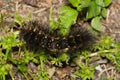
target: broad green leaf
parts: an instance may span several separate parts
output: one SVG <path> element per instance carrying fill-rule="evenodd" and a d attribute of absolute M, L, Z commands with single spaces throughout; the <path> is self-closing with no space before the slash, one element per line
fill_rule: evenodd
<path fill-rule="evenodd" d="M 91 1 L 92 0 L 69 0 L 69 1 L 73 6 L 77 8 L 78 11 L 81 11 L 83 8 L 88 7 Z"/>
<path fill-rule="evenodd" d="M 102 26 L 100 21 L 100 17 L 97 17 L 93 18 L 91 23 L 92 27 L 96 30 L 101 31 L 101 26 Z"/>
<path fill-rule="evenodd" d="M 104 0 L 105 7 L 107 7 L 111 4 L 112 0 Z"/>
<path fill-rule="evenodd" d="M 92 0 L 82 0 L 81 3 L 82 8 L 88 7 L 90 5 L 91 1 Z"/>
<path fill-rule="evenodd" d="M 67 20 L 67 24 L 69 24 L 70 25 L 75 23 L 78 15 L 78 12 L 74 9 L 71 8 L 67 6 L 65 6 L 61 8 L 60 12 L 61 12 L 59 17 L 61 22 L 61 23 L 65 23 L 64 26 L 66 23 Z"/>
<path fill-rule="evenodd" d="M 92 1 L 91 4 L 88 9 L 86 16 L 86 20 L 90 19 L 94 17 L 95 17 L 100 14 L 101 10 L 101 7 L 96 4 L 95 1 Z"/>
<path fill-rule="evenodd" d="M 100 6 L 104 7 L 104 3 L 103 0 L 95 0 L 96 4 Z"/>
<path fill-rule="evenodd" d="M 82 0 L 69 0 L 69 1 L 74 7 L 78 7 L 79 5 L 79 3 L 80 5 Z"/>
<path fill-rule="evenodd" d="M 106 8 L 103 8 L 101 13 L 103 18 L 106 18 L 107 16 Z"/>
<path fill-rule="evenodd" d="M 65 31 L 68 30 L 69 30 L 70 26 L 74 24 L 75 22 L 76 24 L 76 20 L 78 15 L 78 11 L 75 10 L 67 6 L 65 6 L 61 8 L 59 16 L 60 24 L 60 26 L 61 24 L 60 29 L 67 29 Z M 64 32 L 62 31 L 60 31 L 62 32 Z M 61 33 L 63 34 L 65 33 Z"/>

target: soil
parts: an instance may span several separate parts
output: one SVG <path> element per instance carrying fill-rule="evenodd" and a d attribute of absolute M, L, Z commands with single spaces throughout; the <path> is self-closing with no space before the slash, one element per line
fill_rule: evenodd
<path fill-rule="evenodd" d="M 65 5 L 69 5 L 69 4 L 68 0 L 0 0 L 0 12 L 4 14 L 12 14 L 13 16 L 17 13 L 24 17 L 28 16 L 29 13 L 31 17 L 31 20 L 39 20 L 41 23 L 42 24 L 47 27 L 49 26 L 49 16 L 51 6 L 53 9 L 53 18 L 56 19 L 57 19 L 57 14 L 58 14 L 61 7 Z M 116 42 L 120 42 L 120 17 L 120 0 L 112 0 L 112 4 L 107 8 L 107 18 L 102 20 L 102 32 L 111 37 L 115 39 Z M 47 70 L 48 69 L 51 79 L 52 80 L 71 80 L 70 77 L 76 77 L 73 73 L 73 71 L 77 70 L 79 68 L 75 66 L 67 66 L 63 68 L 56 67 L 52 66 L 52 68 L 50 65 L 46 65 Z M 102 68 L 102 71 L 95 71 L 95 79 L 93 80 L 100 80 L 101 76 L 103 77 L 106 76 L 109 78 L 109 77 L 113 77 L 114 79 L 115 80 L 120 80 L 120 75 L 113 65 L 111 64 L 107 64 L 107 62 L 105 59 L 106 63 L 105 61 L 104 63 L 99 65 L 98 67 Z M 36 72 L 38 68 L 35 64 L 31 62 L 31 63 L 28 64 L 28 69 L 33 73 L 34 77 L 36 77 L 35 72 Z M 26 80 L 20 72 L 15 72 L 17 73 L 14 73 L 15 80 Z M 13 18 L 12 17 L 8 17 L 7 19 L 6 17 L 6 23 L 10 24 L 13 20 Z M 82 24 L 84 26 L 89 26 L 89 24 L 87 23 L 79 23 Z M 6 33 L 4 32 L 6 31 L 2 31 L 0 34 L 0 36 Z M 101 62 L 105 60 L 103 60 L 102 60 L 98 62 Z M 77 80 L 81 80 L 79 77 Z M 12 68 L 15 69 L 15 67 Z M 7 80 L 9 80 L 8 78 Z"/>

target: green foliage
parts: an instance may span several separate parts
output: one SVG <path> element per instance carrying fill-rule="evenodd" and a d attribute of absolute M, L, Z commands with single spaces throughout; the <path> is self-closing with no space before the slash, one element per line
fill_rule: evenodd
<path fill-rule="evenodd" d="M 17 68 L 23 73 L 27 72 L 27 66 L 24 64 L 19 64 L 21 65 L 17 65 Z"/>
<path fill-rule="evenodd" d="M 70 56 L 68 54 L 64 53 L 62 54 L 58 57 L 57 58 L 53 57 L 51 57 L 51 63 L 57 66 L 62 67 L 63 64 L 61 63 L 65 62 L 67 65 L 70 58 Z"/>
<path fill-rule="evenodd" d="M 78 12 L 75 10 L 67 6 L 65 6 L 61 8 L 59 16 L 60 24 L 60 32 L 62 35 L 66 35 L 69 31 L 70 28 L 72 24 L 76 23 L 77 15 L 78 17 Z M 67 21 L 67 22 L 66 23 L 66 21 Z"/>
<path fill-rule="evenodd" d="M 44 68 L 43 64 L 44 65 L 43 61 L 44 63 L 47 59 L 47 56 L 44 54 L 38 52 L 38 53 L 29 52 L 26 48 L 24 44 L 24 42 L 20 41 L 18 38 L 19 33 L 18 31 L 14 32 L 13 32 L 12 28 L 10 31 L 11 31 L 9 35 L 5 36 L 0 39 L 0 47 L 1 45 L 0 54 L 0 80 L 5 80 L 6 76 L 6 75 L 10 75 L 12 79 L 13 80 L 14 80 L 13 76 L 11 72 L 12 72 L 11 69 L 12 71 L 11 65 L 7 64 L 7 62 L 12 62 L 10 63 L 16 65 L 17 69 L 18 70 L 23 74 L 26 79 L 27 80 L 29 80 L 28 76 L 26 75 L 27 73 L 30 74 L 30 71 L 29 73 L 27 65 L 30 61 L 31 62 L 38 64 L 41 63 L 40 66 L 40 72 L 37 73 L 39 73 L 38 76 L 40 80 L 42 79 L 43 80 L 49 80 L 48 77 L 49 79 L 48 73 Z M 22 25 L 22 23 L 30 19 L 28 18 L 30 17 L 26 18 L 22 17 L 17 13 L 15 16 L 15 22 L 16 22 L 20 25 Z M 3 15 L 5 16 L 1 16 L 0 19 L 1 19 L 3 24 L 2 27 L 6 26 L 5 25 L 4 22 L 5 24 L 5 17 L 7 16 Z M 12 49 L 14 48 L 19 48 L 18 52 L 15 54 Z M 17 58 L 16 58 L 13 56 L 11 55 L 15 55 L 13 54 L 17 55 Z M 40 55 L 40 61 L 37 59 Z M 5 53 L 2 52 L 2 50 L 5 50 Z M 40 78 L 41 75 L 44 78 Z M 32 77 L 33 79 L 35 78 L 33 77 Z M 12 26 L 13 28 L 13 25 Z"/>
<path fill-rule="evenodd" d="M 19 46 L 20 44 L 19 45 L 19 40 L 16 39 L 18 34 L 19 33 L 14 33 L 16 32 L 9 34 L 11 35 L 5 36 L 5 37 L 1 39 L 0 43 L 0 47 L 1 45 L 3 50 L 4 48 L 6 51 L 5 55 L 6 59 L 11 56 L 7 56 L 10 55 L 12 47 Z"/>
<path fill-rule="evenodd" d="M 101 17 L 96 16 L 98 17 L 93 18 L 91 22 L 92 29 L 93 28 L 96 30 L 100 31 L 101 29 L 102 23 L 101 25 L 100 18 Z"/>
<path fill-rule="evenodd" d="M 80 67 L 81 69 L 80 70 L 75 72 L 75 75 L 80 76 L 83 80 L 87 80 L 88 79 L 89 80 L 94 78 L 94 71 L 95 67 L 85 66 L 87 65 L 81 65 Z"/>
<path fill-rule="evenodd" d="M 0 48 L 0 80 L 5 80 L 5 76 L 9 74 L 12 69 L 11 65 L 7 63 L 10 62 L 12 63 L 10 64 L 15 64 L 18 70 L 29 80 L 26 75 L 25 73 L 29 73 L 27 67 L 27 65 L 30 61 L 39 65 L 39 69 L 37 73 L 38 79 L 41 80 L 50 80 L 48 72 L 45 67 L 45 63 L 49 61 L 50 59 L 51 63 L 57 66 L 62 67 L 63 65 L 63 63 L 68 64 L 69 64 L 70 57 L 68 54 L 64 53 L 59 55 L 60 56 L 55 57 L 48 55 L 44 52 L 40 52 L 36 53 L 30 52 L 24 47 L 24 48 L 19 46 L 24 46 L 24 44 L 17 39 L 18 33 L 19 32 L 11 32 L 11 34 L 2 38 L 0 41 L 0 47 L 1 45 L 3 50 L 4 48 L 6 51 L 6 53 L 3 53 Z M 67 34 L 69 30 L 71 25 L 75 23 L 78 16 L 78 12 L 85 12 L 85 16 L 83 16 L 85 21 L 90 20 L 91 20 L 91 24 L 93 28 L 99 31 L 101 30 L 101 26 L 100 19 L 103 18 L 101 17 L 106 18 L 106 7 L 110 6 L 111 0 L 69 0 L 70 2 L 77 10 L 74 9 L 70 7 L 65 6 L 61 8 L 60 13 L 58 16 L 58 20 L 56 22 L 52 17 L 52 9 L 51 7 L 49 19 L 50 19 L 50 28 L 53 30 L 59 28 L 59 31 L 63 36 Z M 111 38 L 107 36 L 102 36 L 101 41 L 97 43 L 94 47 L 93 51 L 99 54 L 102 59 L 102 57 L 106 57 L 110 62 L 114 64 L 118 71 L 120 71 L 120 44 L 118 43 L 114 43 L 114 39 Z M 80 52 L 75 54 L 78 54 L 77 59 L 75 59 L 75 63 L 80 67 L 80 70 L 79 70 L 74 73 L 78 76 L 83 77 L 81 78 L 85 80 L 88 79 L 93 79 L 95 66 L 90 66 L 90 56 L 91 52 L 90 52 L 84 51 L 86 52 Z M 26 18 L 22 17 L 17 13 L 16 12 L 15 18 L 15 22 L 16 22 L 20 25 L 22 25 L 22 23 L 29 20 L 30 16 L 29 16 Z M 13 46 L 14 47 L 18 47 L 19 49 L 17 59 L 10 55 L 15 53 L 13 52 L 12 51 Z M 1 23 L 2 23 L 1 27 L 4 27 L 5 25 L 5 18 L 6 16 L 2 14 L 0 17 Z"/>
<path fill-rule="evenodd" d="M 69 1 L 73 6 L 77 8 L 78 11 L 86 13 L 82 15 L 84 16 L 83 17 L 85 21 L 90 20 L 92 20 L 91 24 L 94 24 L 94 26 L 92 25 L 93 28 L 99 31 L 101 31 L 101 27 L 100 29 L 101 25 L 100 20 L 95 18 L 97 17 L 101 17 L 106 18 L 107 17 L 106 12 L 106 7 L 108 7 L 111 3 L 112 0 L 69 0 Z M 96 25 L 95 26 L 96 23 L 95 22 L 99 23 Z"/>
<path fill-rule="evenodd" d="M 47 57 L 49 57 L 45 52 L 41 52 L 39 53 L 40 55 L 40 60 L 41 64 L 47 62 L 49 58 Z"/>
<path fill-rule="evenodd" d="M 101 7 L 96 4 L 95 0 L 91 1 L 91 3 L 89 7 L 87 8 L 87 12 L 85 13 L 87 13 L 85 18 L 86 20 L 90 19 L 99 15 L 101 11 Z"/>
<path fill-rule="evenodd" d="M 103 36 L 100 42 L 98 43 L 94 46 L 95 48 L 93 49 L 97 50 L 97 52 L 100 56 L 105 57 L 109 60 L 110 60 L 111 63 L 114 64 L 117 70 L 120 71 L 120 62 L 119 64 L 120 58 L 120 43 L 114 43 L 114 39 L 111 38 L 107 36 Z"/>
<path fill-rule="evenodd" d="M 105 18 L 107 17 L 106 8 L 107 7 L 111 4 L 111 0 L 69 0 L 70 3 L 75 7 L 77 8 L 75 9 L 74 9 L 68 6 L 65 6 L 61 8 L 60 13 L 58 16 L 58 20 L 56 22 L 53 18 L 52 20 L 52 9 L 51 7 L 50 14 L 50 18 L 49 16 L 50 22 L 50 27 L 51 29 L 55 29 L 59 28 L 60 30 L 59 29 L 60 34 L 64 35 L 63 36 L 67 34 L 69 32 L 70 26 L 74 24 L 75 22 L 76 24 L 76 20 L 78 16 L 78 10 L 80 14 L 81 13 L 85 13 L 83 15 L 84 22 L 85 21 L 91 20 L 91 24 L 92 28 L 98 30 L 96 31 L 101 31 L 101 24 L 100 20 L 101 18 Z M 67 24 L 66 22 L 67 20 Z"/>
<path fill-rule="evenodd" d="M 112 0 L 103 0 L 104 2 L 104 6 L 107 7 L 111 4 Z"/>
<path fill-rule="evenodd" d="M 17 65 L 18 70 L 19 70 L 23 73 L 27 72 L 27 64 L 32 61 L 33 62 L 37 64 L 40 62 L 35 58 L 37 57 L 41 54 L 36 54 L 38 53 L 34 54 L 33 52 L 29 52 L 28 49 L 27 51 L 25 47 L 24 51 L 24 54 L 20 53 L 18 58 L 9 57 L 9 60 L 16 65 Z M 22 56 L 24 57 L 21 57 Z"/>
<path fill-rule="evenodd" d="M 50 22 L 50 28 L 54 30 L 58 28 L 61 30 L 59 30 L 60 34 L 64 35 L 62 36 L 66 35 L 68 33 L 70 28 L 72 24 L 76 23 L 77 15 L 78 17 L 78 12 L 75 10 L 67 6 L 65 6 L 61 8 L 60 13 L 58 16 L 58 20 L 56 22 L 53 18 L 52 20 L 52 9 L 51 7 L 50 14 L 50 18 L 49 16 Z M 67 24 L 66 22 L 67 20 Z"/>
<path fill-rule="evenodd" d="M 15 21 L 14 22 L 18 23 L 21 27 L 23 23 L 24 22 L 30 20 L 30 15 L 26 16 L 28 17 L 24 17 L 20 16 L 17 12 L 15 15 L 15 20 L 14 18 Z"/>
<path fill-rule="evenodd" d="M 48 71 L 45 69 L 44 64 L 44 63 L 48 61 L 47 59 L 48 59 L 44 52 L 41 52 L 40 59 L 40 64 L 39 69 L 37 73 L 39 80 L 50 80 L 49 77 Z"/>
<path fill-rule="evenodd" d="M 11 52 L 11 48 L 17 45 L 16 38 L 17 33 L 12 33 L 7 36 L 2 35 L 4 36 L 0 36 L 0 47 L 1 45 L 0 50 L 0 80 L 6 80 L 6 75 L 9 75 L 11 70 L 12 70 L 12 65 L 8 64 L 7 62 L 8 56 L 8 52 L 9 54 Z M 6 14 L 1 14 L 0 12 L 0 31 L 4 29 L 5 27 L 5 18 L 10 16 L 12 15 Z M 5 54 L 4 52 L 3 54 L 2 49 L 6 50 Z M 9 29 L 9 26 L 8 27 Z M 11 77 L 12 79 L 12 76 Z"/>
<path fill-rule="evenodd" d="M 111 63 L 113 63 L 118 71 L 120 72 L 120 62 L 119 64 L 120 60 L 120 43 L 118 44 L 114 44 L 114 48 L 113 53 L 105 55 L 105 57 L 111 61 Z"/>
<path fill-rule="evenodd" d="M 40 80 L 50 80 L 49 77 L 48 71 L 43 68 L 40 67 L 40 68 L 37 74 L 39 79 Z"/>
<path fill-rule="evenodd" d="M 102 8 L 102 10 L 101 14 L 103 17 L 104 18 L 108 17 L 107 16 L 106 8 Z"/>
<path fill-rule="evenodd" d="M 5 77 L 9 72 L 12 68 L 11 65 L 7 64 L 0 64 L 0 80 L 6 80 Z"/>
<path fill-rule="evenodd" d="M 120 62 L 119 64 L 120 60 L 120 43 L 115 43 L 113 38 L 111 38 L 108 36 L 102 36 L 100 41 L 96 44 L 95 45 L 93 49 L 94 52 L 96 52 L 92 54 L 98 54 L 96 55 L 100 57 L 98 58 L 103 58 L 103 57 L 109 60 L 110 62 L 111 63 L 115 65 L 116 69 L 120 72 Z M 84 80 L 89 79 L 93 79 L 94 74 L 94 70 L 96 65 L 94 66 L 90 66 L 90 63 L 89 63 L 91 56 L 90 58 L 91 53 L 89 52 L 85 52 L 87 51 L 83 52 L 82 53 L 82 54 L 78 56 L 75 60 L 75 63 L 80 66 L 80 70 L 75 72 L 76 75 L 82 77 Z"/>
<path fill-rule="evenodd" d="M 92 0 L 69 0 L 69 1 L 73 6 L 77 8 L 78 11 L 82 11 L 82 10 L 90 5 L 90 1 Z"/>
<path fill-rule="evenodd" d="M 75 71 L 75 73 L 74 74 L 81 77 L 83 80 L 87 80 L 88 79 L 89 80 L 94 78 L 94 74 L 95 66 L 90 66 L 89 60 L 90 62 L 90 58 L 89 55 L 90 57 L 90 52 L 85 51 L 83 52 L 82 53 L 82 54 L 78 56 L 75 60 L 75 62 L 80 68 L 80 70 L 79 71 Z M 82 62 L 83 61 L 85 62 Z"/>
<path fill-rule="evenodd" d="M 0 80 L 5 80 L 6 76 L 6 75 L 10 74 L 10 72 L 12 69 L 12 65 L 8 64 L 6 60 L 6 56 L 2 51 L 1 49 L 0 51 Z M 12 76 L 11 75 L 11 77 L 12 77 Z"/>
<path fill-rule="evenodd" d="M 12 69 L 12 66 L 9 64 L 7 64 L 6 59 L 6 57 L 4 53 L 2 53 L 1 49 L 0 51 L 0 80 L 5 80 L 5 76 L 9 74 Z"/>
<path fill-rule="evenodd" d="M 19 45 L 18 42 L 20 41 L 16 39 L 18 34 L 18 32 L 14 33 L 16 32 L 9 34 L 11 35 L 6 36 L 2 39 L 1 40 L 0 45 L 2 45 L 2 48 L 5 49 L 11 49 L 11 48 Z"/>
<path fill-rule="evenodd" d="M 109 37 L 110 36 L 102 36 L 100 42 L 98 43 L 94 46 L 96 48 L 93 48 L 97 50 L 98 48 L 100 51 L 103 50 L 108 50 L 112 48 L 110 47 L 112 47 L 114 43 L 114 39 Z"/>

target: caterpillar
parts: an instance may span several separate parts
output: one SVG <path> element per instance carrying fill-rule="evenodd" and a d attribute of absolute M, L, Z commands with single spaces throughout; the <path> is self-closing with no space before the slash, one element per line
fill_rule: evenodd
<path fill-rule="evenodd" d="M 63 36 L 58 33 L 58 30 L 52 30 L 48 28 L 43 27 L 36 21 L 31 21 L 23 25 L 21 30 L 20 33 L 20 38 L 21 38 L 25 41 L 27 46 L 32 49 L 37 50 L 43 49 L 49 51 L 54 52 L 58 53 L 57 52 L 61 53 L 66 52 L 68 53 L 72 51 L 76 51 L 80 50 L 79 51 L 83 50 L 88 49 L 95 43 L 95 36 L 86 29 L 82 27 L 78 24 L 75 24 L 71 26 L 70 30 L 66 36 Z"/>

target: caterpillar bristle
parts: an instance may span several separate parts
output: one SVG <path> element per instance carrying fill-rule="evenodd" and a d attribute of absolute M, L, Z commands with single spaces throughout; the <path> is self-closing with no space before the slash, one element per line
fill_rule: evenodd
<path fill-rule="evenodd" d="M 20 32 L 20 38 L 23 38 L 26 43 L 26 44 L 29 48 L 37 50 L 42 49 L 43 49 L 54 52 L 69 52 L 70 50 L 74 50 L 74 51 L 78 50 L 80 51 L 91 47 L 95 42 L 95 36 L 86 29 L 81 27 L 80 25 L 76 24 L 71 26 L 70 30 L 68 34 L 69 35 L 63 36 L 59 35 L 59 32 L 58 34 L 57 30 L 52 31 L 48 28 L 41 27 L 39 23 L 35 21 L 36 22 L 29 22 L 23 26 Z"/>

